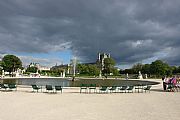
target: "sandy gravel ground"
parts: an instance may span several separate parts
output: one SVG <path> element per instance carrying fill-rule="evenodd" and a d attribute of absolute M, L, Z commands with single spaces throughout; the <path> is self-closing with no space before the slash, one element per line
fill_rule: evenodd
<path fill-rule="evenodd" d="M 0 120 L 180 120 L 180 92 L 163 92 L 161 83 L 160 85 L 153 86 L 151 93 L 123 93 L 101 94 L 79 94 L 79 88 L 64 89 L 63 93 L 54 94 L 46 93 L 32 93 L 30 88 L 20 88 L 16 91 L 10 91 L 8 92 L 0 91 Z"/>

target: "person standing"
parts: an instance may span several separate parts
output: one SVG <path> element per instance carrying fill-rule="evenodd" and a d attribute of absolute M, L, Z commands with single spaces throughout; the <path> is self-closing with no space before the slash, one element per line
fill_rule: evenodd
<path fill-rule="evenodd" d="M 164 76 L 162 77 L 163 85 L 163 89 L 165 92 L 166 88 L 166 77 Z"/>

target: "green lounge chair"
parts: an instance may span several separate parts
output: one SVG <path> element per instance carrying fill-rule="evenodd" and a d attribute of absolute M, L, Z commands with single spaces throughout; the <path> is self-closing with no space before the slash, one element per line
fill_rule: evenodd
<path fill-rule="evenodd" d="M 5 91 L 8 87 L 8 85 L 6 84 L 1 84 L 1 88 L 5 89 Z"/>
<path fill-rule="evenodd" d="M 100 92 L 108 93 L 108 90 L 107 92 L 108 88 L 107 86 L 103 86 L 99 89 L 99 93 Z"/>
<path fill-rule="evenodd" d="M 135 87 L 135 93 L 137 89 L 139 94 L 140 90 L 141 90 L 142 93 L 144 88 L 143 89 L 143 85 L 138 85 L 136 86 Z"/>
<path fill-rule="evenodd" d="M 1 89 L 3 84 L 1 82 L 0 85 L 0 89 Z"/>
<path fill-rule="evenodd" d="M 109 88 L 111 94 L 114 90 L 116 93 L 116 90 L 117 86 L 111 86 L 113 87 Z"/>
<path fill-rule="evenodd" d="M 130 90 L 133 94 L 133 90 L 134 86 L 128 86 L 128 88 L 126 89 L 128 92 L 129 94 Z"/>
<path fill-rule="evenodd" d="M 91 90 L 94 90 L 94 93 L 97 92 L 96 88 L 96 84 L 90 84 L 89 87 L 89 92 L 91 92 Z"/>
<path fill-rule="evenodd" d="M 119 88 L 120 92 L 123 91 L 121 92 L 125 91 L 126 94 L 126 92 L 127 86 L 122 86 Z"/>
<path fill-rule="evenodd" d="M 56 91 L 61 91 L 62 94 L 62 87 L 60 86 L 55 86 L 55 91 L 58 92 Z"/>
<path fill-rule="evenodd" d="M 46 91 L 50 92 L 49 91 L 55 92 L 54 91 L 54 87 L 53 89 L 52 85 L 46 85 Z"/>
<path fill-rule="evenodd" d="M 17 92 L 17 88 L 16 84 L 8 84 L 8 88 L 12 90 L 13 89 L 15 89 Z"/>
<path fill-rule="evenodd" d="M 152 86 L 149 85 L 145 87 L 142 89 L 146 92 L 147 91 L 149 91 L 149 93 Z"/>
<path fill-rule="evenodd" d="M 81 94 L 82 90 L 85 90 L 85 94 L 86 93 L 88 89 L 88 85 L 86 84 L 81 84 L 80 88 L 80 92 Z"/>
<path fill-rule="evenodd" d="M 36 85 L 32 85 L 33 91 L 34 93 L 34 90 L 38 92 L 39 89 L 42 89 Z"/>

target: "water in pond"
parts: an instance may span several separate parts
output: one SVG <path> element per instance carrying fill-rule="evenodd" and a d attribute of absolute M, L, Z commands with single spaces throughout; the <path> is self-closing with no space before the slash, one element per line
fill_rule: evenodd
<path fill-rule="evenodd" d="M 158 82 L 154 82 L 141 80 L 122 80 L 108 79 L 102 80 L 104 79 L 80 79 L 73 81 L 67 79 L 57 78 L 27 78 L 29 79 L 25 78 L 21 78 L 19 79 L 15 79 L 17 80 L 11 79 L 7 79 L 3 80 L 3 83 L 15 83 L 21 85 L 30 85 L 34 84 L 43 86 L 48 85 L 53 85 L 51 86 L 59 85 L 65 87 L 78 87 L 82 85 L 80 84 L 96 84 L 96 86 L 119 86 L 128 85 L 126 86 L 133 85 L 154 85 L 159 84 Z"/>

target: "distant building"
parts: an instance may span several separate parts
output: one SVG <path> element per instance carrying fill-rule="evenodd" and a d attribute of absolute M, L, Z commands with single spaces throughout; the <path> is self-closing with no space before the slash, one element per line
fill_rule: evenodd
<path fill-rule="evenodd" d="M 44 66 L 42 66 L 38 63 L 30 63 L 29 67 L 38 67 L 36 68 L 40 71 L 44 71 L 42 70 L 46 71 L 50 71 L 50 67 Z"/>
<path fill-rule="evenodd" d="M 106 58 L 110 58 L 110 54 L 106 53 L 99 53 L 98 56 L 98 61 L 100 64 L 102 71 L 104 68 L 104 59 Z"/>

